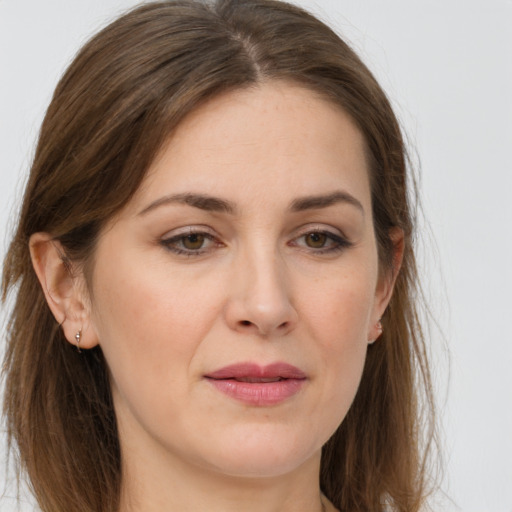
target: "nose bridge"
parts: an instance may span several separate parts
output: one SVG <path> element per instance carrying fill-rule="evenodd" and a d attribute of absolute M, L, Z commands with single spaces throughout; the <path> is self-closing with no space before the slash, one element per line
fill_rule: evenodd
<path fill-rule="evenodd" d="M 297 314 L 293 306 L 288 273 L 284 262 L 273 244 L 268 243 L 248 247 L 238 255 L 229 307 L 229 321 L 232 327 L 238 330 L 250 331 L 262 335 L 267 335 L 278 332 L 283 333 L 287 332 L 296 324 Z"/>

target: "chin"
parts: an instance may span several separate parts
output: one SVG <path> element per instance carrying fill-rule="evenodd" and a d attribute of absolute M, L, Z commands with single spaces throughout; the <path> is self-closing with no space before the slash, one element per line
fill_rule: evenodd
<path fill-rule="evenodd" d="M 208 465 L 217 471 L 230 476 L 253 478 L 278 477 L 292 472 L 309 461 L 320 457 L 321 448 L 324 442 L 315 442 L 289 432 L 285 435 L 270 431 L 260 427 L 256 432 L 248 433 L 244 436 L 233 436 L 225 443 L 220 443 L 215 446 L 217 453 L 209 453 L 209 459 L 215 463 Z"/>
<path fill-rule="evenodd" d="M 249 455 L 245 461 L 236 461 L 223 459 L 215 468 L 217 472 L 231 477 L 246 478 L 275 478 L 292 473 L 311 459 L 315 458 L 314 454 L 307 457 L 286 456 L 282 457 L 272 456 L 263 456 L 255 457 L 251 459 Z"/>

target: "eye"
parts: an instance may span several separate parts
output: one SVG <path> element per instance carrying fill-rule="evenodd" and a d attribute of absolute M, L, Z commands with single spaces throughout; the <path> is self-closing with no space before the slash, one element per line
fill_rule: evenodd
<path fill-rule="evenodd" d="M 166 249 L 176 254 L 182 255 L 193 256 L 202 255 L 215 247 L 222 245 L 214 236 L 208 233 L 200 231 L 194 231 L 191 229 L 184 233 L 180 233 L 162 240 L 160 242 Z"/>
<path fill-rule="evenodd" d="M 343 236 L 324 229 L 314 229 L 304 233 L 290 242 L 289 245 L 296 246 L 312 252 L 315 254 L 321 254 L 332 253 L 343 250 L 353 245 Z"/>

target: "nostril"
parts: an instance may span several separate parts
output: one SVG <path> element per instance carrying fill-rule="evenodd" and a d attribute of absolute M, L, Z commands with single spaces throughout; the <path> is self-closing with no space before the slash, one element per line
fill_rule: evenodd
<path fill-rule="evenodd" d="M 251 322 L 247 320 L 244 320 L 240 322 L 241 324 L 241 325 L 245 326 L 249 326 L 253 324 Z"/>

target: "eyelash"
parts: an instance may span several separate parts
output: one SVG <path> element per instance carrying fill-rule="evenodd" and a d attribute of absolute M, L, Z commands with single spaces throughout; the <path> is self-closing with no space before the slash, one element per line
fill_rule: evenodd
<path fill-rule="evenodd" d="M 176 254 L 190 257 L 203 255 L 209 250 L 201 248 L 197 250 L 185 249 L 179 247 L 178 244 L 183 242 L 187 237 L 196 236 L 202 236 L 212 244 L 219 246 L 223 245 L 212 235 L 203 231 L 190 229 L 188 232 L 178 234 L 169 238 L 161 240 L 160 243 L 168 250 Z"/>
<path fill-rule="evenodd" d="M 190 231 L 178 234 L 169 238 L 161 240 L 160 243 L 165 248 L 175 254 L 189 257 L 200 256 L 208 252 L 209 248 L 203 249 L 202 247 L 197 250 L 179 248 L 178 244 L 183 242 L 187 237 L 194 236 L 201 236 L 210 243 L 219 247 L 223 245 L 211 234 L 203 231 L 190 229 Z M 331 231 L 319 229 L 310 229 L 292 240 L 288 245 L 295 246 L 299 246 L 296 241 L 313 234 L 326 236 L 327 240 L 333 245 L 328 247 L 315 249 L 306 247 L 305 245 L 299 245 L 306 250 L 318 255 L 329 254 L 333 254 L 344 250 L 351 247 L 353 244 L 342 236 L 332 233 Z"/>
<path fill-rule="evenodd" d="M 337 253 L 351 247 L 353 244 L 344 237 L 336 234 L 330 231 L 317 228 L 318 229 L 313 228 L 308 230 L 297 237 L 293 241 L 289 243 L 294 246 L 297 245 L 295 242 L 309 235 L 315 234 L 316 235 L 325 235 L 329 243 L 333 244 L 332 246 L 315 249 L 303 246 L 306 250 L 310 250 L 314 254 L 320 255 Z"/>

